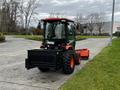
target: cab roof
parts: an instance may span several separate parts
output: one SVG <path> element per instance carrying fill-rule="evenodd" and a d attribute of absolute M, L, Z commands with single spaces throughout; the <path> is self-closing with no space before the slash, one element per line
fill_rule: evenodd
<path fill-rule="evenodd" d="M 67 22 L 75 22 L 71 20 L 66 18 L 45 18 L 47 19 L 42 19 L 42 21 L 46 21 L 47 22 L 54 21 L 52 22 L 56 21 L 60 21 L 65 20 Z"/>

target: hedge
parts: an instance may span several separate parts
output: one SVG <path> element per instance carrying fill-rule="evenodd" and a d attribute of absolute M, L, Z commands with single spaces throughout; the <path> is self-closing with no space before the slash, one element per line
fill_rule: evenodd
<path fill-rule="evenodd" d="M 5 41 L 5 37 L 0 31 L 0 42 L 4 42 Z"/>

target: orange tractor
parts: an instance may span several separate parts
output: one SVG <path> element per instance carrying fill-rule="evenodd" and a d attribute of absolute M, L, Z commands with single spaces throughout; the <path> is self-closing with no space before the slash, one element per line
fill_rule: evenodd
<path fill-rule="evenodd" d="M 64 18 L 46 18 L 48 19 L 43 19 L 41 20 L 42 24 L 39 23 L 38 27 L 43 27 L 43 34 L 44 40 L 43 38 L 42 46 L 38 49 L 28 50 L 28 57 L 25 61 L 25 66 L 28 70 L 29 69 L 37 67 L 40 71 L 45 72 L 50 71 L 48 70 L 53 69 L 57 70 L 62 69 L 63 73 L 68 74 L 74 73 L 73 72 L 75 68 L 75 65 L 79 65 L 80 63 L 80 59 L 83 58 L 88 59 L 89 57 L 89 50 L 87 49 L 83 49 L 75 50 L 76 38 L 75 39 L 76 34 L 76 32 L 75 34 L 76 28 L 74 22 L 74 21 Z"/>

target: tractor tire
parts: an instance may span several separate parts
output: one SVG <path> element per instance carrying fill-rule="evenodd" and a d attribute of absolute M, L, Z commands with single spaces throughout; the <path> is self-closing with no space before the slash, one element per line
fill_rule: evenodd
<path fill-rule="evenodd" d="M 74 72 L 75 64 L 74 54 L 72 53 L 70 52 L 72 51 L 66 51 L 63 55 L 63 73 L 66 74 L 70 74 Z"/>
<path fill-rule="evenodd" d="M 75 59 L 75 65 L 80 65 L 80 61 L 81 63 L 80 59 L 80 55 L 76 54 L 74 55 Z"/>
<path fill-rule="evenodd" d="M 42 72 L 48 72 L 49 70 L 49 68 L 39 68 L 38 66 L 38 69 Z"/>

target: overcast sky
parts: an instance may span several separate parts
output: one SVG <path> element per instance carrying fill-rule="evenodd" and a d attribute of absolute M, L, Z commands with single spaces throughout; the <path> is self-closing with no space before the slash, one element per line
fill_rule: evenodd
<path fill-rule="evenodd" d="M 97 12 L 98 13 L 102 12 L 106 13 L 107 17 L 108 20 L 111 21 L 112 5 L 113 0 L 39 0 L 41 5 L 40 5 L 38 10 L 37 11 L 38 15 L 35 17 L 38 17 L 38 19 L 44 18 L 48 17 L 50 12 L 54 12 L 53 11 L 57 13 L 57 12 L 62 13 L 69 18 L 74 18 L 74 15 L 75 17 L 77 13 L 79 13 L 83 15 L 87 15 L 91 13 Z M 115 7 L 115 21 L 116 21 L 120 22 L 120 0 L 116 0 Z M 24 0 L 26 1 L 28 0 Z M 0 0 L 1 1 L 3 0 Z"/>
<path fill-rule="evenodd" d="M 108 20 L 111 20 L 112 4 L 112 1 L 114 0 L 42 0 L 40 1 L 41 5 L 41 6 L 39 10 L 39 17 L 42 18 L 43 18 L 49 15 L 49 13 L 53 11 L 63 13 L 68 16 L 76 16 L 76 13 L 79 13 L 85 15 L 95 12 L 101 13 L 99 12 L 105 12 L 107 14 L 108 18 Z M 115 21 L 120 21 L 120 0 L 116 0 L 115 15 Z"/>

